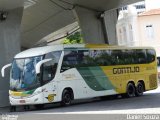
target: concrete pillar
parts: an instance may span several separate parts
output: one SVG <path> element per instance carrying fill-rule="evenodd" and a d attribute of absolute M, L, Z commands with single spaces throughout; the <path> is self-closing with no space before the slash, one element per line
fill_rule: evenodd
<path fill-rule="evenodd" d="M 116 30 L 116 26 L 118 18 L 118 14 L 117 9 L 113 9 L 115 10 L 106 11 L 104 14 L 104 18 L 106 31 L 107 33 L 108 43 L 111 45 L 118 45 L 117 36 Z"/>
<path fill-rule="evenodd" d="M 2 21 L 0 19 L 0 69 L 6 64 L 11 63 L 12 60 L 15 54 L 18 54 L 16 53 L 20 52 L 20 28 L 23 11 L 23 8 L 21 7 L 19 8 L 15 8 L 10 10 L 6 10 L 7 12 L 7 16 L 6 20 Z M 9 69 L 7 69 L 7 72 L 5 78 L 2 78 L 0 74 L 0 107 L 4 107 L 9 105 L 8 93 L 9 87 Z"/>
<path fill-rule="evenodd" d="M 105 43 L 105 40 L 102 26 L 101 19 L 99 17 L 100 13 L 93 10 L 88 9 L 76 6 L 74 11 L 76 18 L 78 21 L 82 31 L 82 35 L 84 39 L 85 43 Z"/>
<path fill-rule="evenodd" d="M 104 12 L 99 12 L 89 9 L 84 8 L 77 6 L 76 5 L 74 12 L 77 19 L 82 30 L 82 34 L 85 41 L 85 43 L 95 43 L 104 44 L 104 43 L 113 45 L 117 45 L 116 25 L 118 17 L 117 13 L 117 9 Z"/>

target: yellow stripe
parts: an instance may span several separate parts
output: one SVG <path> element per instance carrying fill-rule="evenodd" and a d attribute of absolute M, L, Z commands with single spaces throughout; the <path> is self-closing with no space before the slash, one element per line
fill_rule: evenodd
<path fill-rule="evenodd" d="M 10 95 L 15 96 L 21 96 L 24 97 L 29 95 L 22 92 L 9 91 Z"/>
<path fill-rule="evenodd" d="M 88 48 L 105 48 L 111 46 L 107 44 L 86 44 L 85 47 Z"/>

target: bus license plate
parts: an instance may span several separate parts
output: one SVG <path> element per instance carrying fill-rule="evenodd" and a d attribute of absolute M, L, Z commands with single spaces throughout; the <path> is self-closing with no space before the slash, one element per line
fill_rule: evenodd
<path fill-rule="evenodd" d="M 25 103 L 25 100 L 21 100 L 18 102 L 22 103 Z"/>

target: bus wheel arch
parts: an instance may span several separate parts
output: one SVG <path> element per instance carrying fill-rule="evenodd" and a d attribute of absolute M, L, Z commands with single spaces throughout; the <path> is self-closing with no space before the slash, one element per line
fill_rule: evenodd
<path fill-rule="evenodd" d="M 63 106 L 67 106 L 71 105 L 71 101 L 74 100 L 74 96 L 73 89 L 69 87 L 67 88 L 65 88 L 62 93 L 61 100 L 61 105 Z"/>
<path fill-rule="evenodd" d="M 143 80 L 139 80 L 136 87 L 136 96 L 142 96 L 144 91 L 145 91 L 145 84 Z"/>
<path fill-rule="evenodd" d="M 129 81 L 126 87 L 126 96 L 129 98 L 134 97 L 136 92 L 135 83 L 133 81 Z"/>

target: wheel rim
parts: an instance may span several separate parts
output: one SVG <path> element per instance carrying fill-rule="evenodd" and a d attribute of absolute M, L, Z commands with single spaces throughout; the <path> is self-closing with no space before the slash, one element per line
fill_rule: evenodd
<path fill-rule="evenodd" d="M 134 96 L 135 92 L 135 91 L 134 87 L 130 85 L 128 88 L 128 96 L 130 97 Z"/>
<path fill-rule="evenodd" d="M 71 102 L 71 98 L 70 94 L 65 94 L 64 99 L 64 103 L 66 104 L 70 104 Z"/>
<path fill-rule="evenodd" d="M 138 93 L 143 93 L 143 87 L 140 83 L 138 86 Z"/>

